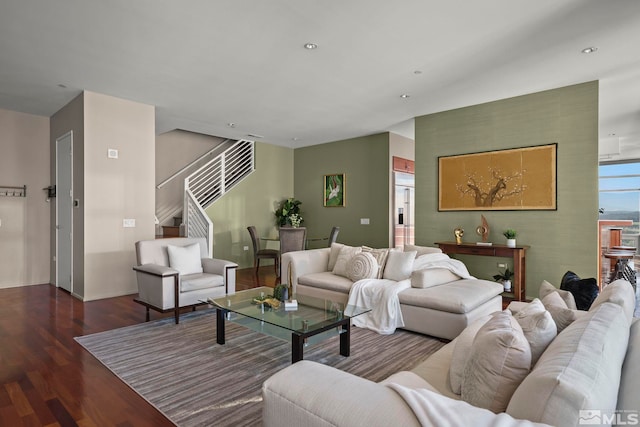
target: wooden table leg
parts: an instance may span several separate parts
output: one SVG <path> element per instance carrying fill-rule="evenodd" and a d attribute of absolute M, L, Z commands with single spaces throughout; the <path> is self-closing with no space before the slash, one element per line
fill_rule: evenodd
<path fill-rule="evenodd" d="M 225 344 L 225 319 L 227 311 L 219 308 L 216 308 L 216 322 L 217 344 Z"/>

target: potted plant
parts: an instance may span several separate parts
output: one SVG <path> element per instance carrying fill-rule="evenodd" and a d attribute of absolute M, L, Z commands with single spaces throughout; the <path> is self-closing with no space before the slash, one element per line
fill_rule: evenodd
<path fill-rule="evenodd" d="M 505 271 L 498 274 L 492 276 L 495 281 L 502 282 L 505 291 L 507 292 L 511 291 L 511 281 L 514 275 L 514 274 L 508 267 L 503 270 Z"/>
<path fill-rule="evenodd" d="M 276 218 L 277 218 L 276 222 L 279 227 L 290 225 L 290 226 L 299 227 L 303 221 L 300 210 L 300 206 L 302 202 L 294 198 L 288 198 L 281 202 L 280 206 L 276 209 L 275 214 Z"/>
<path fill-rule="evenodd" d="M 512 248 L 516 247 L 516 234 L 517 234 L 515 229 L 506 229 L 503 233 L 503 234 L 507 239 L 507 246 Z"/>

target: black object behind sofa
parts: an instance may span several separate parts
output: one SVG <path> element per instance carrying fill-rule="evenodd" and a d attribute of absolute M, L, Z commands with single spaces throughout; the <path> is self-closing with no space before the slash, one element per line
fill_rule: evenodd
<path fill-rule="evenodd" d="M 576 303 L 576 307 L 580 310 L 588 310 L 599 293 L 599 289 L 595 278 L 580 279 L 578 275 L 571 271 L 567 271 L 564 275 L 561 281 L 560 289 L 568 291 L 572 293 Z"/>

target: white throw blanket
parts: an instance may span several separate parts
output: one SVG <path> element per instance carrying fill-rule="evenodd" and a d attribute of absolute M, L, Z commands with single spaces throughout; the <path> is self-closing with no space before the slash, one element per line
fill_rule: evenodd
<path fill-rule="evenodd" d="M 370 329 L 382 334 L 393 334 L 396 328 L 404 326 L 398 295 L 399 292 L 410 287 L 410 280 L 397 281 L 386 279 L 364 279 L 356 282 L 352 285 L 349 295 L 348 305 L 352 305 L 372 309 L 370 312 L 354 317 L 352 320 L 353 325 Z"/>
<path fill-rule="evenodd" d="M 435 253 L 433 254 L 426 254 L 416 258 L 413 265 L 413 271 L 428 269 L 447 269 L 463 279 L 474 279 L 476 278 L 470 275 L 465 265 L 461 261 L 454 259 L 443 253 Z"/>
<path fill-rule="evenodd" d="M 417 389 L 408 388 L 391 382 L 388 386 L 397 392 L 411 408 L 422 427 L 436 426 L 441 427 L 476 426 L 477 427 L 505 427 L 546 426 L 546 424 L 533 423 L 526 420 L 516 419 L 505 413 L 495 414 L 491 411 L 473 406 L 464 401 L 452 399 L 429 390 L 423 388 Z"/>

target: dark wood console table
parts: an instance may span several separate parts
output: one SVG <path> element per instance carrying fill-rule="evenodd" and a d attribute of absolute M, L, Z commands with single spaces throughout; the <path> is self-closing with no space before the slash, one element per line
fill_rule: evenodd
<path fill-rule="evenodd" d="M 513 266 L 514 278 L 512 288 L 515 300 L 520 301 L 526 301 L 525 271 L 525 251 L 530 247 L 525 245 L 516 246 L 512 248 L 505 245 L 498 244 L 486 245 L 478 245 L 474 243 L 464 243 L 458 244 L 454 242 L 435 242 L 445 254 L 478 255 L 483 256 L 504 257 L 513 259 Z"/>

